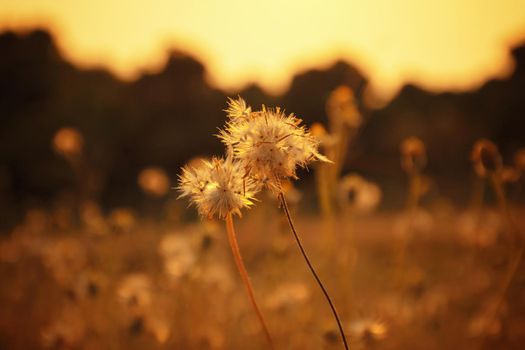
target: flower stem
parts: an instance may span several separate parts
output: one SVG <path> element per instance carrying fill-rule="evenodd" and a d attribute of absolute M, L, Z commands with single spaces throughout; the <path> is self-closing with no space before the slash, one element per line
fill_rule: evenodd
<path fill-rule="evenodd" d="M 511 236 L 510 238 L 516 241 L 520 241 L 523 239 L 521 236 L 516 224 L 513 219 L 507 199 L 501 181 L 497 173 L 490 176 L 491 183 L 497 198 L 499 207 L 502 215 L 506 217 L 506 221 L 509 233 Z"/>
<path fill-rule="evenodd" d="M 337 323 L 339 330 L 345 349 L 348 350 L 349 348 L 340 319 L 337 312 L 335 307 L 328 293 L 316 272 L 312 265 L 308 256 L 296 231 L 295 226 L 291 217 L 285 197 L 282 191 L 279 196 L 283 209 L 285 213 L 292 232 L 303 257 L 307 264 L 317 283 L 321 289 L 330 307 L 334 317 Z"/>
<path fill-rule="evenodd" d="M 252 286 L 240 252 L 236 237 L 233 221 L 231 213 L 226 215 L 226 225 L 228 236 L 229 242 L 231 247 L 235 262 L 242 280 L 247 292 L 252 305 L 257 315 L 269 344 L 271 349 L 275 349 L 273 342 L 264 318 L 259 308 L 255 299 L 254 291 Z"/>
<path fill-rule="evenodd" d="M 519 230 L 512 217 L 505 193 L 502 186 L 501 181 L 497 174 L 493 174 L 490 178 L 492 185 L 497 197 L 499 206 L 503 216 L 506 216 L 508 229 L 512 239 L 519 244 L 515 254 L 512 258 L 510 263 L 506 271 L 504 278 L 500 284 L 497 297 L 498 298 L 496 304 L 491 321 L 492 322 L 497 316 L 505 298 L 507 292 L 519 267 L 525 251 L 525 242 Z"/>
<path fill-rule="evenodd" d="M 396 271 L 394 275 L 394 283 L 402 293 L 405 287 L 405 286 L 403 273 L 407 264 L 407 249 L 412 240 L 413 232 L 413 228 L 419 206 L 421 194 L 421 181 L 422 183 L 421 175 L 416 171 L 409 174 L 409 192 L 405 210 L 406 214 L 407 226 L 405 230 L 403 230 L 402 235 L 398 241 L 397 264 Z"/>

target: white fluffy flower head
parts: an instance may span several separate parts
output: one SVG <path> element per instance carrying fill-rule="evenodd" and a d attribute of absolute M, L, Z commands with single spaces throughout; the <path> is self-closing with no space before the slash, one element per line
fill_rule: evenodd
<path fill-rule="evenodd" d="M 211 218 L 216 215 L 220 218 L 224 218 L 229 214 L 236 214 L 241 216 L 241 209 L 253 206 L 254 196 L 258 191 L 258 187 L 253 180 L 243 178 L 244 173 L 239 162 L 229 157 L 225 159 L 221 158 L 214 158 L 210 161 L 202 161 L 201 165 L 196 167 L 192 166 L 187 166 L 182 169 L 182 173 L 179 177 L 179 183 L 177 188 L 181 193 L 180 197 L 189 197 L 190 203 L 195 205 L 200 215 L 204 217 Z"/>
<path fill-rule="evenodd" d="M 228 106 L 226 110 L 224 110 L 229 118 L 232 122 L 238 121 L 249 118 L 251 111 L 251 107 L 247 105 L 245 101 L 239 97 L 235 100 L 231 98 L 228 98 Z"/>
<path fill-rule="evenodd" d="M 337 196 L 340 204 L 343 208 L 347 207 L 360 214 L 364 214 L 372 212 L 379 204 L 382 197 L 382 193 L 380 187 L 376 184 L 365 179 L 359 175 L 355 174 L 349 174 L 342 178 L 339 183 Z"/>
<path fill-rule="evenodd" d="M 267 109 L 263 106 L 262 111 L 251 112 L 247 118 L 231 118 L 219 135 L 220 138 L 227 147 L 232 149 L 234 157 L 240 161 L 244 169 L 245 177 L 252 177 L 268 186 L 268 188 L 276 192 L 281 192 L 280 184 L 282 180 L 290 177 L 295 178 L 297 166 L 306 167 L 309 162 L 315 160 L 330 161 L 318 152 L 319 141 L 301 124 L 302 120 L 292 114 L 286 115 L 279 108 Z M 243 105 L 239 101 L 237 105 Z"/>

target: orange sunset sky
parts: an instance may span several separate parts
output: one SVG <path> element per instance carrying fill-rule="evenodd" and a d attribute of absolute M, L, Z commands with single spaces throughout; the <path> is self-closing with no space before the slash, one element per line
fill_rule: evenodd
<path fill-rule="evenodd" d="M 436 1 L 414 0 L 378 0 L 360 1 L 348 0 L 298 1 L 197 0 L 191 1 L 159 0 L 155 1 L 123 0 L 0 0 L 0 29 L 26 29 L 38 25 L 52 30 L 64 55 L 75 64 L 85 67 L 105 66 L 122 78 L 133 79 L 143 70 L 154 71 L 162 68 L 169 48 L 180 48 L 194 55 L 205 63 L 208 69 L 210 82 L 221 88 L 235 89 L 255 80 L 270 92 L 278 93 L 287 87 L 294 73 L 311 67 L 325 67 L 338 58 L 343 58 L 353 63 L 368 76 L 375 91 L 384 97 L 392 96 L 405 82 L 412 82 L 435 91 L 472 89 L 493 77 L 503 77 L 513 71 L 509 48 L 525 41 L 525 0 L 444 0 Z"/>

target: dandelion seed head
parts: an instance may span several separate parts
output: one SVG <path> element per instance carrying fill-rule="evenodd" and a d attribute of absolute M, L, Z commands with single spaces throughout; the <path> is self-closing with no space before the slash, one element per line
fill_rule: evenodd
<path fill-rule="evenodd" d="M 375 183 L 367 181 L 367 180 L 356 174 L 350 174 L 343 177 L 339 183 L 338 188 L 338 199 L 341 207 L 348 207 L 357 212 L 363 214 L 372 212 L 380 203 L 382 196 L 381 189 Z"/>
<path fill-rule="evenodd" d="M 249 118 L 251 114 L 251 107 L 247 105 L 245 101 L 240 97 L 236 99 L 228 98 L 228 106 L 225 111 L 227 115 L 230 120 L 235 122 L 240 120 Z"/>
<path fill-rule="evenodd" d="M 216 215 L 220 218 L 224 218 L 231 213 L 241 216 L 241 209 L 252 207 L 255 195 L 258 191 L 258 186 L 252 179 L 243 177 L 244 172 L 240 163 L 230 157 L 225 158 L 214 158 L 210 161 L 202 161 L 201 165 L 197 167 L 187 166 L 182 169 L 182 173 L 179 177 L 179 184 L 177 188 L 181 193 L 180 197 L 189 197 L 190 203 L 195 205 L 199 213 L 203 217 L 211 218 Z"/>
<path fill-rule="evenodd" d="M 227 123 L 226 128 L 220 132 L 219 137 L 227 147 L 231 149 L 235 158 L 239 160 L 244 169 L 245 176 L 249 176 L 264 184 L 276 193 L 281 191 L 280 181 L 287 178 L 297 178 L 296 173 L 297 167 L 306 167 L 308 163 L 315 160 L 327 161 L 329 160 L 318 152 L 319 140 L 301 125 L 302 120 L 298 119 L 292 114 L 286 115 L 279 108 L 269 109 L 263 107 L 262 111 L 252 113 L 250 118 Z"/>

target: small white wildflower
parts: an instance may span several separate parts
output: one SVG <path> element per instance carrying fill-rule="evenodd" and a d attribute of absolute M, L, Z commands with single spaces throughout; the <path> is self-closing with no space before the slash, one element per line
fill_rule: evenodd
<path fill-rule="evenodd" d="M 195 205 L 200 215 L 204 217 L 211 218 L 217 214 L 219 218 L 225 218 L 229 213 L 241 216 L 241 209 L 250 207 L 253 203 L 255 194 L 258 192 L 258 187 L 252 179 L 243 177 L 244 172 L 239 162 L 227 157 L 226 159 L 220 158 L 214 158 L 210 161 L 203 161 L 200 167 L 187 166 L 182 169 L 182 175 L 179 176 L 179 184 L 177 189 L 182 192 L 180 197 L 189 197 L 191 204 Z"/>
<path fill-rule="evenodd" d="M 227 124 L 225 129 L 220 132 L 219 137 L 227 147 L 233 151 L 233 156 L 240 161 L 244 168 L 245 176 L 249 176 L 263 183 L 275 192 L 281 192 L 281 180 L 291 177 L 296 178 L 296 166 L 305 167 L 312 160 L 330 161 L 318 152 L 319 141 L 305 127 L 301 126 L 302 120 L 291 114 L 286 116 L 279 108 L 273 109 L 267 109 L 263 107 L 262 111 L 252 112 L 248 118 L 231 120 Z"/>
<path fill-rule="evenodd" d="M 363 214 L 372 212 L 380 203 L 382 196 L 382 192 L 378 185 L 365 179 L 357 174 L 350 174 L 343 177 L 340 181 L 338 187 L 338 199 L 342 208 L 350 208 L 356 212 Z"/>
<path fill-rule="evenodd" d="M 183 277 L 189 274 L 194 267 L 197 261 L 197 257 L 195 253 L 195 249 L 188 237 L 181 234 L 174 233 L 165 235 L 161 240 L 159 246 L 159 253 L 163 258 L 165 271 L 169 276 L 175 280 Z"/>

